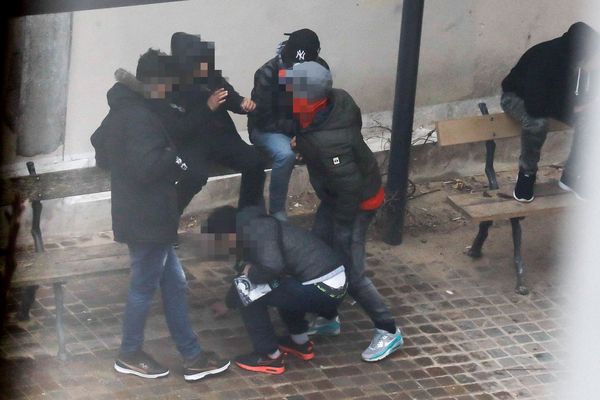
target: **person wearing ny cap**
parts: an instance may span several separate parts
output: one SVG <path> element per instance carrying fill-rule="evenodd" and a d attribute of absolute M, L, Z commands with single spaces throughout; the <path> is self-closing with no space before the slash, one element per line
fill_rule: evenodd
<path fill-rule="evenodd" d="M 254 76 L 254 87 L 250 98 L 257 104 L 254 112 L 248 115 L 248 127 L 251 141 L 272 160 L 272 169 L 269 190 L 269 213 L 281 220 L 287 220 L 286 203 L 289 181 L 295 162 L 295 155 L 290 146 L 290 140 L 295 134 L 298 128 L 297 121 L 293 119 L 291 93 L 287 93 L 279 81 L 279 75 L 297 63 L 308 61 L 315 61 L 329 70 L 327 63 L 319 57 L 320 47 L 320 42 L 316 33 L 309 29 L 304 28 L 290 33 L 287 41 L 281 44 L 276 55 L 257 70 Z"/>
<path fill-rule="evenodd" d="M 347 91 L 332 88 L 331 72 L 316 62 L 306 62 L 301 64 L 296 64 L 281 77 L 287 89 L 291 89 L 293 98 L 293 115 L 300 128 L 291 143 L 301 155 L 306 163 L 311 184 L 320 200 L 312 231 L 329 245 L 342 254 L 349 281 L 348 292 L 370 317 L 375 325 L 374 335 L 370 344 L 361 356 L 364 361 L 372 362 L 381 360 L 402 346 L 403 339 L 389 308 L 372 282 L 365 274 L 365 246 L 367 230 L 384 198 L 380 171 L 375 157 L 363 139 L 361 132 L 361 111 Z M 318 316 L 312 324 L 309 334 L 336 335 L 340 332 L 339 317 Z"/>

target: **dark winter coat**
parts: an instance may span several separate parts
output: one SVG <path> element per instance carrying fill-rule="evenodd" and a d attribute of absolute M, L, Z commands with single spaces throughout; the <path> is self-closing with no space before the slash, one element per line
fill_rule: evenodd
<path fill-rule="evenodd" d="M 573 113 L 573 109 L 576 104 L 576 89 L 578 77 L 578 66 L 589 56 L 589 52 L 593 47 L 593 42 L 597 41 L 597 33 L 588 26 L 582 23 L 576 23 L 565 34 L 558 38 L 537 44 L 525 52 L 516 65 L 502 82 L 502 88 L 504 92 L 512 92 L 524 100 L 526 110 L 532 117 L 551 117 L 569 123 Z"/>
<path fill-rule="evenodd" d="M 297 123 L 294 119 L 292 110 L 293 102 L 292 94 L 285 91 L 285 87 L 279 84 L 279 70 L 292 67 L 286 65 L 282 62 L 281 58 L 278 54 L 277 56 L 268 61 L 255 72 L 254 79 L 254 87 L 251 94 L 251 98 L 255 102 L 257 106 L 254 112 L 248 115 L 248 129 L 251 135 L 255 134 L 255 130 L 272 133 L 273 132 L 281 133 L 292 137 L 296 134 L 297 128 Z M 316 61 L 328 69 L 329 67 L 323 58 L 318 58 Z"/>
<path fill-rule="evenodd" d="M 107 97 L 110 110 L 100 126 L 92 135 L 91 140 L 101 165 L 110 170 L 111 180 L 111 204 L 113 232 L 116 241 L 127 243 L 143 242 L 160 243 L 171 243 L 176 240 L 179 217 L 175 184 L 184 172 L 176 162 L 177 153 L 159 117 L 151 111 L 151 105 L 162 100 L 148 100 L 120 83 L 116 83 L 107 93 Z"/>
<path fill-rule="evenodd" d="M 329 106 L 317 114 L 309 127 L 299 132 L 297 136 L 297 148 L 306 163 L 312 185 L 321 201 L 330 204 L 338 221 L 352 221 L 356 217 L 361 202 L 374 196 L 381 187 L 381 176 L 377 162 L 373 154 L 364 141 L 361 132 L 362 123 L 360 110 L 352 98 L 346 91 L 339 89 L 332 89 L 329 99 Z"/>
<path fill-rule="evenodd" d="M 285 222 L 281 222 L 274 218 L 265 214 L 261 207 L 247 207 L 238 214 L 238 238 L 243 246 L 244 260 L 250 262 L 253 266 L 250 270 L 248 276 L 251 281 L 257 283 L 266 283 L 285 276 L 290 276 L 301 282 L 305 282 L 322 276 L 342 265 L 342 260 L 330 247 L 310 232 L 298 226 Z"/>

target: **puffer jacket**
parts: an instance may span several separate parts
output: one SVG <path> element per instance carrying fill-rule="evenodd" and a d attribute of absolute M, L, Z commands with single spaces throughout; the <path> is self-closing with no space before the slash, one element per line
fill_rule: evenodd
<path fill-rule="evenodd" d="M 173 243 L 176 239 L 179 220 L 177 205 L 176 182 L 186 173 L 177 162 L 177 152 L 160 119 L 151 110 L 151 104 L 163 100 L 149 100 L 120 83 L 116 83 L 107 93 L 107 97 L 110 111 L 91 138 L 100 166 L 110 170 L 111 180 L 111 208 L 114 237 L 116 241 L 127 243 L 145 242 L 156 243 Z"/>
<path fill-rule="evenodd" d="M 275 132 L 284 134 L 291 137 L 295 135 L 298 127 L 297 122 L 294 120 L 292 111 L 293 101 L 292 94 L 285 91 L 285 87 L 279 84 L 279 70 L 284 69 L 291 68 L 291 66 L 285 65 L 278 54 L 277 56 L 268 61 L 255 72 L 254 77 L 254 85 L 251 95 L 252 100 L 256 103 L 257 107 L 253 112 L 248 115 L 248 130 L 252 139 L 257 130 L 263 132 Z M 330 68 L 325 61 L 319 57 L 316 61 L 328 69 Z"/>
<path fill-rule="evenodd" d="M 346 91 L 339 89 L 332 89 L 328 107 L 318 113 L 312 123 L 297 134 L 297 148 L 306 163 L 311 183 L 321 201 L 332 206 L 336 220 L 350 222 L 356 217 L 362 201 L 372 198 L 381 188 L 381 174 L 375 157 L 363 139 L 361 132 L 362 123 L 360 110 L 352 98 Z"/>

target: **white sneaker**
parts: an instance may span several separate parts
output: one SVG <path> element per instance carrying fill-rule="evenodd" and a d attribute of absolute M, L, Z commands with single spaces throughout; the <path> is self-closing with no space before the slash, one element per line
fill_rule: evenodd
<path fill-rule="evenodd" d="M 374 335 L 370 344 L 365 351 L 361 355 L 363 360 L 369 362 L 375 362 L 383 359 L 398 349 L 402 347 L 403 343 L 403 338 L 400 330 L 398 327 L 394 334 L 384 330 L 376 329 Z"/>

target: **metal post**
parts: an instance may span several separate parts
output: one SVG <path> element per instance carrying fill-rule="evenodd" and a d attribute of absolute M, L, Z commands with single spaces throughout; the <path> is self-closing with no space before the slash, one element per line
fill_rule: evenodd
<path fill-rule="evenodd" d="M 517 281 L 515 289 L 517 293 L 521 295 L 525 295 L 529 294 L 529 290 L 524 283 L 524 265 L 521 254 L 522 232 L 520 224 L 520 220 L 524 218 L 518 217 L 510 219 L 511 223 L 514 249 L 514 264 L 516 275 L 516 279 Z"/>
<path fill-rule="evenodd" d="M 58 282 L 53 284 L 55 301 L 56 317 L 56 326 L 58 341 L 58 356 L 62 361 L 66 361 L 68 353 L 66 349 L 64 329 L 64 322 L 63 318 L 64 310 L 64 295 L 62 283 Z"/>
<path fill-rule="evenodd" d="M 396 245 L 402 243 L 402 235 L 407 198 L 408 177 L 410 150 L 412 140 L 413 120 L 422 25 L 424 0 L 404 0 L 403 5 L 395 93 L 391 140 L 386 196 L 384 236 L 383 238 L 386 243 Z"/>

